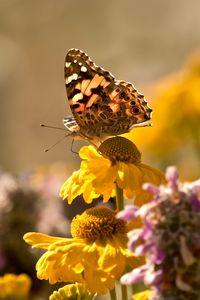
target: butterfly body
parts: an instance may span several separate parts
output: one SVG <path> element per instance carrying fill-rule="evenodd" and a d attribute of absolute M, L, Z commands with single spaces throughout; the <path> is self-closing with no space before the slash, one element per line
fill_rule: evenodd
<path fill-rule="evenodd" d="M 112 74 L 95 65 L 85 53 L 77 49 L 70 49 L 67 54 L 65 64 L 65 81 L 68 100 L 74 117 L 66 117 L 63 122 L 74 138 L 86 139 L 95 144 L 98 144 L 107 138 L 107 137 L 119 135 L 130 131 L 133 127 L 146 125 L 147 121 L 151 120 L 151 109 L 148 105 L 143 95 L 138 92 L 131 83 L 116 80 Z"/>

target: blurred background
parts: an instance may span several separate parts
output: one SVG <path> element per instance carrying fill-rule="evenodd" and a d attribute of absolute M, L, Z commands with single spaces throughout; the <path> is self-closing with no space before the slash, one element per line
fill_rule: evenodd
<path fill-rule="evenodd" d="M 145 94 L 146 98 L 153 109 L 153 128 L 137 128 L 130 135 L 142 152 L 144 162 L 164 170 L 169 164 L 177 165 L 183 179 L 194 179 L 199 176 L 200 156 L 200 22 L 199 14 L 200 8 L 200 0 L 170 0 L 166 1 L 154 0 L 95 1 L 57 0 L 0 0 L 0 139 L 1 143 L 0 152 L 0 206 L 1 210 L 0 235 L 0 267 L 1 275 L 5 272 L 25 272 L 33 276 L 36 257 L 32 261 L 32 265 L 26 263 L 19 254 L 20 245 L 13 251 L 14 242 L 5 244 L 5 233 L 11 240 L 18 235 L 33 229 L 48 233 L 66 234 L 71 215 L 57 196 L 60 185 L 80 164 L 78 156 L 70 151 L 71 140 L 67 139 L 45 154 L 44 149 L 50 146 L 64 135 L 62 131 L 40 128 L 40 123 L 62 127 L 62 118 L 71 113 L 67 102 L 64 83 L 64 61 L 67 50 L 75 47 L 83 50 L 100 66 L 112 72 L 117 78 L 132 82 L 140 92 Z M 76 143 L 73 149 L 78 150 L 83 143 Z M 49 220 L 49 216 L 55 212 L 55 219 Z M 30 212 L 34 212 L 30 220 Z"/>
<path fill-rule="evenodd" d="M 141 0 L 110 1 L 104 0 L 99 1 L 51 0 L 36 1 L 30 0 L 0 0 L 0 95 L 1 103 L 0 118 L 1 122 L 0 131 L 0 137 L 1 145 L 0 149 L 1 165 L 8 170 L 17 173 L 40 164 L 51 163 L 58 161 L 66 162 L 71 172 L 75 167 L 70 165 L 77 160 L 77 156 L 70 152 L 71 141 L 66 140 L 48 153 L 44 153 L 43 149 L 52 144 L 64 134 L 61 132 L 38 127 L 40 123 L 62 126 L 62 118 L 70 112 L 66 97 L 63 74 L 64 61 L 67 50 L 72 47 L 79 48 L 87 52 L 96 63 L 112 72 L 117 78 L 133 82 L 140 92 L 145 94 L 155 112 L 158 108 L 150 91 L 155 86 L 157 81 L 180 69 L 190 55 L 200 47 L 200 20 L 199 16 L 200 4 L 198 0 L 170 0 L 166 1 L 154 0 L 149 1 Z M 176 115 L 176 110 L 171 107 L 170 123 Z M 154 119 L 154 130 L 159 123 Z"/>

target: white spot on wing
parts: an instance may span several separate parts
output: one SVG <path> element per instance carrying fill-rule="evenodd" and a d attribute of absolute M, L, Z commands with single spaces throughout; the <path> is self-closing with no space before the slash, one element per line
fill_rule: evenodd
<path fill-rule="evenodd" d="M 68 83 L 69 83 L 73 80 L 76 80 L 78 78 L 78 74 L 75 73 L 71 75 L 67 78 Z"/>
<path fill-rule="evenodd" d="M 65 65 L 67 69 L 71 64 L 71 62 L 66 62 Z"/>
<path fill-rule="evenodd" d="M 83 99 L 83 94 L 81 93 L 79 93 L 75 95 L 72 99 L 72 103 L 75 103 L 81 99 Z"/>
<path fill-rule="evenodd" d="M 82 66 L 81 69 L 82 72 L 87 72 L 87 68 L 84 66 Z"/>

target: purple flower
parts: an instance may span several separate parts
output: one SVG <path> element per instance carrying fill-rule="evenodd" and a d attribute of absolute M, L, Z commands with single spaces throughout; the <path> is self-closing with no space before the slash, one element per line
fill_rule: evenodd
<path fill-rule="evenodd" d="M 137 255 L 143 255 L 146 259 L 146 264 L 141 267 L 126 274 L 121 278 L 123 284 L 135 283 L 141 281 L 148 285 L 157 292 L 158 299 L 167 300 L 175 299 L 188 300 L 198 300 L 200 293 L 200 196 L 200 180 L 190 183 L 180 183 L 178 173 L 175 167 L 168 167 L 166 173 L 167 184 L 157 187 L 151 184 L 145 184 L 143 188 L 155 194 L 152 202 L 144 205 L 135 212 L 142 220 L 144 225 L 142 229 L 133 230 L 128 233 L 129 243 L 128 242 L 129 249 Z"/>
<path fill-rule="evenodd" d="M 143 189 L 146 190 L 151 193 L 155 193 L 154 194 L 159 192 L 159 188 L 153 184 L 149 183 L 144 183 L 143 185 Z"/>
<path fill-rule="evenodd" d="M 121 211 L 117 214 L 117 218 L 120 218 L 126 221 L 128 221 L 136 218 L 137 217 L 138 207 L 137 207 L 133 205 L 127 205 L 123 211 Z"/>
<path fill-rule="evenodd" d="M 150 259 L 155 265 L 157 265 L 162 264 L 166 256 L 163 250 L 161 250 L 156 247 L 153 247 L 152 245 L 151 252 L 149 253 Z"/>
<path fill-rule="evenodd" d="M 150 267 L 149 267 L 146 272 L 145 275 L 144 279 L 144 283 L 147 285 L 151 285 L 159 287 L 160 284 L 162 280 L 163 271 L 162 270 L 158 270 L 156 271 Z"/>
<path fill-rule="evenodd" d="M 141 237 L 145 240 L 149 240 L 152 236 L 152 232 L 153 228 L 152 224 L 146 219 L 144 221 L 144 227 L 143 232 Z"/>
<path fill-rule="evenodd" d="M 167 168 L 165 176 L 167 181 L 168 181 L 168 186 L 172 188 L 175 192 L 178 188 L 178 178 L 179 178 L 177 170 L 174 166 L 169 167 Z"/>
<path fill-rule="evenodd" d="M 198 180 L 192 183 L 187 185 L 187 189 L 189 193 L 190 191 L 190 200 L 192 205 L 194 209 L 199 210 L 200 210 L 200 180 Z"/>
<path fill-rule="evenodd" d="M 128 245 L 129 250 L 134 251 L 136 246 L 137 241 L 140 239 L 143 233 L 143 230 L 139 228 L 137 229 L 135 229 L 129 232 L 128 231 L 128 236 L 129 240 Z"/>
<path fill-rule="evenodd" d="M 146 272 L 148 269 L 147 265 L 144 265 L 138 268 L 133 269 L 131 272 L 126 274 L 121 277 L 121 283 L 124 284 L 129 284 L 138 283 L 142 281 L 144 279 Z"/>
<path fill-rule="evenodd" d="M 154 244 L 150 242 L 151 243 L 145 243 L 140 245 L 136 248 L 134 252 L 139 256 L 142 256 L 146 254 L 150 251 Z"/>

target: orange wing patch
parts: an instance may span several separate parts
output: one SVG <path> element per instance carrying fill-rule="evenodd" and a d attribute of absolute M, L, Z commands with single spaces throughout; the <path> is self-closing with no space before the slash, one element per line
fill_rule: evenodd
<path fill-rule="evenodd" d="M 103 76 L 99 76 L 97 73 L 90 82 L 90 83 L 86 89 L 84 93 L 85 95 L 90 96 L 92 94 L 92 90 L 91 89 L 97 88 L 104 79 L 104 77 Z"/>

